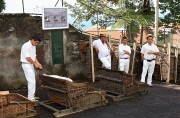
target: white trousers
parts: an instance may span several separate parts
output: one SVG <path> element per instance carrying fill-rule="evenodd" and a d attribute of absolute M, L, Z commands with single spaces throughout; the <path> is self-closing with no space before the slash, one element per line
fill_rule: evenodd
<path fill-rule="evenodd" d="M 102 63 L 102 67 L 106 68 L 107 69 L 111 69 L 111 56 L 109 55 L 106 57 L 104 57 L 100 58 L 100 60 Z"/>
<path fill-rule="evenodd" d="M 151 61 L 152 62 L 147 62 L 147 60 L 144 60 L 143 63 L 143 69 L 141 77 L 141 82 L 145 83 L 145 78 L 148 70 L 148 73 L 147 84 L 152 84 L 152 77 L 154 70 L 155 64 L 155 60 Z"/>
<path fill-rule="evenodd" d="M 129 59 L 119 59 L 119 66 L 118 70 L 123 71 L 127 73 L 129 72 Z"/>
<path fill-rule="evenodd" d="M 28 98 L 29 100 L 33 100 L 34 98 L 36 86 L 35 73 L 33 64 L 22 64 L 22 67 L 28 84 Z"/>

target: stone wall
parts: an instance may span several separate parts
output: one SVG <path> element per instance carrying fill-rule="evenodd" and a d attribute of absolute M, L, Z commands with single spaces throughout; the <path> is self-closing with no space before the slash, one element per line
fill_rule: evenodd
<path fill-rule="evenodd" d="M 51 35 L 50 31 L 44 31 L 42 30 L 41 21 L 41 17 L 35 16 L 33 17 L 27 14 L 1 14 L 0 17 L 0 82 L 0 90 L 6 90 L 22 88 L 22 87 L 26 87 L 26 79 L 25 79 L 23 71 L 21 67 L 20 58 L 20 54 L 21 46 L 31 38 L 32 34 L 39 34 L 44 40 L 37 47 L 37 57 L 40 62 L 42 64 L 45 71 L 36 70 L 37 79 L 38 81 L 38 74 L 46 73 L 47 74 L 53 74 L 65 76 L 69 77 L 73 79 L 85 78 L 85 64 L 81 63 L 79 51 L 79 45 L 82 41 L 86 39 L 81 33 L 71 26 L 70 27 L 70 28 L 63 31 L 64 43 L 64 64 L 58 64 L 54 65 L 52 64 L 51 41 Z"/>

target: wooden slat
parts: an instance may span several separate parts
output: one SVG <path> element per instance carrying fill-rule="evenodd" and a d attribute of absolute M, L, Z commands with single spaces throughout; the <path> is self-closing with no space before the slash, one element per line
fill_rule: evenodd
<path fill-rule="evenodd" d="M 60 92 L 64 93 L 68 93 L 67 92 L 62 90 L 51 87 L 43 85 L 42 87 L 48 89 L 49 89 Z"/>
<path fill-rule="evenodd" d="M 53 107 L 42 102 L 39 102 L 37 103 L 44 107 L 56 112 L 57 112 L 61 111 Z"/>

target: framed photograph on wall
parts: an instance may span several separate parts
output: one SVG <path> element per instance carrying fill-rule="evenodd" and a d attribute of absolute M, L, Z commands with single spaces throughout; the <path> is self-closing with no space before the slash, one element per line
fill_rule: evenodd
<path fill-rule="evenodd" d="M 43 11 L 42 14 L 42 28 L 43 30 L 58 29 L 65 29 L 69 28 L 68 17 L 68 9 L 65 7 L 58 8 L 56 7 L 44 7 L 42 11 Z"/>

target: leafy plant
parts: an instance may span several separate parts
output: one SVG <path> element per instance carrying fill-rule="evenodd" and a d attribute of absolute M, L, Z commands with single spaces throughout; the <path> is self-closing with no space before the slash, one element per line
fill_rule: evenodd
<path fill-rule="evenodd" d="M 150 4 L 150 0 L 102 0 L 77 0 L 77 4 L 73 5 L 66 3 L 65 4 L 71 11 L 72 12 L 71 16 L 76 18 L 76 19 L 73 24 L 75 27 L 80 25 L 83 20 L 87 21 L 91 20 L 92 25 L 98 24 L 102 27 L 105 28 L 112 25 L 112 29 L 119 28 L 123 26 L 127 28 L 127 30 L 129 33 L 129 37 L 133 38 L 138 31 L 139 27 L 139 25 L 147 26 L 152 23 L 153 19 L 154 10 L 152 6 L 152 4 Z M 132 33 L 134 33 L 133 35 L 132 37 Z"/>
<path fill-rule="evenodd" d="M 5 9 L 5 4 L 4 0 L 0 0 L 0 14 L 2 11 L 3 10 Z"/>
<path fill-rule="evenodd" d="M 161 18 L 161 22 L 164 24 L 168 24 L 167 25 L 171 23 L 173 23 L 175 25 L 180 24 L 180 5 L 179 0 L 159 0 L 160 4 L 159 7 L 161 11 L 161 13 L 165 14 L 164 18 Z"/>

